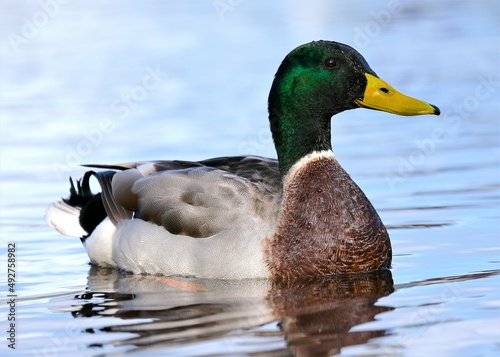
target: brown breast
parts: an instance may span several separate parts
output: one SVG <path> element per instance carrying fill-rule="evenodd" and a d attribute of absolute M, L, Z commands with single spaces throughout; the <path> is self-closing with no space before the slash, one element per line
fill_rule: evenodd
<path fill-rule="evenodd" d="M 362 273 L 390 267 L 392 255 L 389 236 L 377 213 L 362 191 L 342 168 L 332 154 L 301 161 L 292 168 L 285 178 L 283 205 L 277 232 L 266 241 L 265 252 L 268 266 L 272 275 L 275 280 L 349 273 Z"/>

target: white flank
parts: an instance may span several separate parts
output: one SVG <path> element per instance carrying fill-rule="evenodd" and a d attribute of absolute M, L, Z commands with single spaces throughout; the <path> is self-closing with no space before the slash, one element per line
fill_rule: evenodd
<path fill-rule="evenodd" d="M 116 263 L 113 259 L 113 245 L 116 229 L 113 223 L 107 217 L 97 226 L 89 237 L 85 241 L 84 246 L 92 263 L 102 267 L 116 267 Z"/>

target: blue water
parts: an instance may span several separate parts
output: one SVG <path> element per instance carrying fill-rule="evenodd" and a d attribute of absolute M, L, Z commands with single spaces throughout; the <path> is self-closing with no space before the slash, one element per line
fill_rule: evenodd
<path fill-rule="evenodd" d="M 373 1 L 369 2 L 208 0 L 204 1 L 95 2 L 44 0 L 0 4 L 0 145 L 1 325 L 0 354 L 20 356 L 112 356 L 116 355 L 179 356 L 259 355 L 426 356 L 492 356 L 500 354 L 500 3 L 496 1 Z M 272 286 L 266 281 L 208 281 L 187 279 L 181 283 L 91 268 L 79 240 L 57 234 L 42 219 L 47 205 L 68 193 L 68 176 L 80 177 L 83 163 L 109 163 L 153 159 L 178 159 L 193 160 L 226 155 L 253 154 L 276 157 L 267 123 L 266 102 L 272 78 L 282 58 L 297 45 L 321 38 L 350 44 L 361 52 L 378 75 L 403 92 L 440 106 L 442 116 L 402 117 L 359 109 L 333 117 L 332 136 L 335 155 L 374 204 L 391 234 L 395 261 L 390 275 L 314 282 L 297 286 Z M 15 243 L 15 309 L 9 309 L 8 244 Z M 9 312 L 15 316 L 15 351 L 8 347 Z"/>

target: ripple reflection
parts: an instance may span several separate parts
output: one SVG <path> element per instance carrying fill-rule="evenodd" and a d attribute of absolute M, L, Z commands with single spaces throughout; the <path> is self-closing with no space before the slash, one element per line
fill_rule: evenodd
<path fill-rule="evenodd" d="M 265 280 L 244 280 L 240 281 L 206 280 L 179 278 L 165 278 L 131 274 L 92 267 L 89 272 L 89 289 L 85 293 L 76 295 L 71 313 L 76 318 L 86 318 L 100 316 L 111 316 L 118 319 L 116 324 L 82 332 L 87 333 L 116 334 L 117 339 L 110 343 L 90 346 L 107 349 L 120 346 L 129 346 L 128 352 L 137 352 L 152 349 L 199 344 L 209 340 L 238 338 L 237 343 L 246 343 L 257 336 L 261 345 L 266 346 L 265 342 L 282 341 L 282 347 L 277 350 L 275 343 L 269 343 L 267 353 L 302 355 L 330 355 L 339 351 L 342 347 L 365 343 L 371 339 L 389 334 L 384 330 L 349 332 L 353 326 L 374 320 L 376 315 L 393 309 L 392 307 L 375 305 L 378 299 L 394 292 L 394 286 L 390 270 L 367 275 L 339 277 L 277 285 Z M 230 354 L 231 349 L 219 343 L 220 350 L 209 353 Z M 266 325 L 265 334 L 259 329 Z M 257 349 L 252 345 L 253 353 Z"/>

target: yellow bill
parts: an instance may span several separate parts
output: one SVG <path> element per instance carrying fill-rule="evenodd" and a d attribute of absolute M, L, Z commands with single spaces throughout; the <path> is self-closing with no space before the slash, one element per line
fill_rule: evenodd
<path fill-rule="evenodd" d="M 395 114 L 408 116 L 428 114 L 440 115 L 440 111 L 439 108 L 433 105 L 405 95 L 397 91 L 391 86 L 381 79 L 365 72 L 367 80 L 367 85 L 362 99 L 355 100 L 356 104 L 361 107 L 389 112 Z"/>

